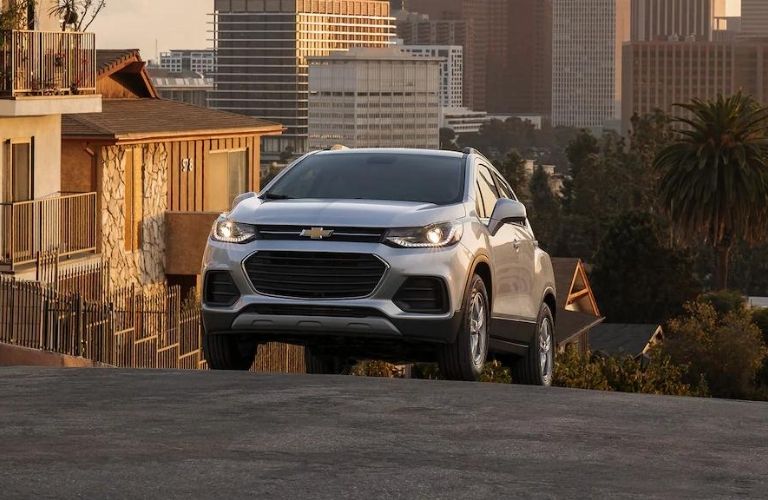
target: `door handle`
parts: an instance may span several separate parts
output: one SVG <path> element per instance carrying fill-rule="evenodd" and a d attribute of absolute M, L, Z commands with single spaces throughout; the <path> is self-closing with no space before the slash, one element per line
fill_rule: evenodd
<path fill-rule="evenodd" d="M 513 240 L 513 246 L 515 250 L 515 251 L 519 252 L 520 248 L 520 242 L 518 239 L 514 239 L 516 240 Z"/>

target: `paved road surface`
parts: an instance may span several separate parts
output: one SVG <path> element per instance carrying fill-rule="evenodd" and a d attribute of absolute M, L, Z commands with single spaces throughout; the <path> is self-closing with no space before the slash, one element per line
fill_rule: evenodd
<path fill-rule="evenodd" d="M 99 498 L 232 498 L 249 496 L 275 498 L 398 498 L 611 497 L 766 497 L 768 493 L 768 404 L 644 396 L 512 386 L 376 379 L 161 371 L 0 369 L 0 496 L 4 498 L 34 497 Z"/>

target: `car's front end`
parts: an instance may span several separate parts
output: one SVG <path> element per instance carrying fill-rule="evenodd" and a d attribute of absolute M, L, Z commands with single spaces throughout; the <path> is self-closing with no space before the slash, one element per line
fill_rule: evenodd
<path fill-rule="evenodd" d="M 203 262 L 203 316 L 206 334 L 247 336 L 258 342 L 278 341 L 354 352 L 357 357 L 371 356 L 389 359 L 433 359 L 436 345 L 453 342 L 462 318 L 462 301 L 474 253 L 461 243 L 467 223 L 462 168 L 458 170 L 463 186 L 453 203 L 440 204 L 417 201 L 386 201 L 343 199 L 288 199 L 282 195 L 254 197 L 242 200 L 230 213 L 223 215 L 214 225 Z M 457 154 L 456 161 L 465 161 Z"/>

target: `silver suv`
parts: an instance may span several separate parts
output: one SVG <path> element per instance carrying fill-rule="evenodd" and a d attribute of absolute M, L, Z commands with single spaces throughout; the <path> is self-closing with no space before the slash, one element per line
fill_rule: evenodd
<path fill-rule="evenodd" d="M 438 361 L 442 376 L 458 380 L 477 380 L 489 356 L 510 363 L 517 382 L 549 386 L 552 380 L 554 356 L 555 285 L 550 257 L 538 247 L 524 208 L 507 183 L 487 159 L 473 149 L 461 152 L 379 149 L 317 151 L 303 156 L 257 194 L 249 193 L 236 198 L 232 211 L 221 216 L 214 225 L 203 261 L 204 351 L 212 369 L 249 369 L 260 343 L 275 341 L 304 345 L 309 373 L 339 373 L 357 359 L 379 359 L 401 362 Z"/>

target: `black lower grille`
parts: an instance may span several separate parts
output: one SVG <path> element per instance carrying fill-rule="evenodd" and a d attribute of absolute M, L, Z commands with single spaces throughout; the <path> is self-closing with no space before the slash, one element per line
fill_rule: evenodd
<path fill-rule="evenodd" d="M 245 311 L 264 315 L 295 316 L 341 317 L 344 318 L 357 318 L 378 317 L 383 316 L 381 312 L 375 309 L 369 308 L 342 307 L 334 306 L 294 305 L 282 305 L 261 304 L 248 306 Z"/>
<path fill-rule="evenodd" d="M 386 269 L 385 264 L 375 256 L 368 254 L 309 252 L 264 251 L 255 254 L 245 261 L 245 270 L 256 290 L 264 294 L 288 297 L 325 299 L 355 298 L 364 297 L 372 293 L 381 279 Z"/>
<path fill-rule="evenodd" d="M 439 278 L 423 277 L 411 277 L 403 284 L 397 293 L 394 298 L 394 303 L 401 309 L 406 312 L 429 314 L 436 314 L 448 312 L 448 301 L 446 289 L 443 281 Z"/>
<path fill-rule="evenodd" d="M 206 274 L 205 281 L 205 301 L 207 305 L 218 306 L 229 306 L 235 303 L 240 295 L 238 288 L 234 283 L 229 272 L 225 271 L 211 271 Z"/>

